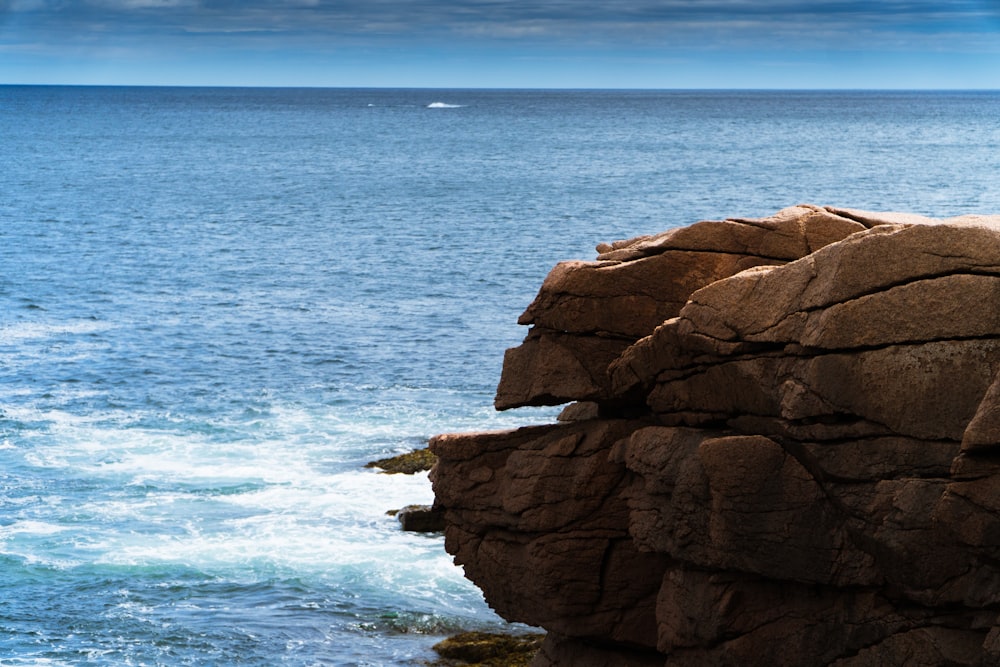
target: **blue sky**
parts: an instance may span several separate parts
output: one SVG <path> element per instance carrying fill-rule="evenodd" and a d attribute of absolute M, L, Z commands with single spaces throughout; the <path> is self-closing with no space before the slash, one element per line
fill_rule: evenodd
<path fill-rule="evenodd" d="M 637 88 L 926 88 L 1000 89 L 1000 1 L 842 0 L 807 2 L 786 0 L 251 0 L 0 0 L 0 83 L 187 85 Z"/>

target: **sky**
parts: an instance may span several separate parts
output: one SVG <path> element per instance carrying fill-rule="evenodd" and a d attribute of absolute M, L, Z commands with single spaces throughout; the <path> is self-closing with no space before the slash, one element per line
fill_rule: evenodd
<path fill-rule="evenodd" d="M 745 89 L 1000 89 L 1000 1 L 956 0 L 937 2 L 918 0 L 261 0 L 0 0 L 0 84 L 309 86 L 336 87 Z"/>

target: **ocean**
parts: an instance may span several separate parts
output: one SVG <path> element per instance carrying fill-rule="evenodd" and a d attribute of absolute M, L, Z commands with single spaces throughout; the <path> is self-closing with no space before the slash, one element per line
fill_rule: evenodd
<path fill-rule="evenodd" d="M 594 258 L 594 245 L 706 219 L 759 216 L 802 202 L 941 216 L 1000 212 L 1000 92 L 569 91 L 36 87 L 0 86 L 0 666 L 132 665 L 367 666 L 416 664 L 435 657 L 430 645 L 459 630 L 520 631 L 495 615 L 446 554 L 441 536 L 404 533 L 385 511 L 433 499 L 427 475 L 384 475 L 363 466 L 369 461 L 421 447 L 434 433 L 505 428 L 554 420 L 557 407 L 495 413 L 492 400 L 504 352 L 526 333 L 515 323 L 555 261 Z"/>

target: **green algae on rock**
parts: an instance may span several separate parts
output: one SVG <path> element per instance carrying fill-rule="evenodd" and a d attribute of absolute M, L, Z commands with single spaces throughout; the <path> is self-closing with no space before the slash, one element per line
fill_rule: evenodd
<path fill-rule="evenodd" d="M 412 474 L 428 470 L 433 466 L 437 458 L 429 449 L 425 448 L 415 451 L 367 463 L 365 468 L 378 468 L 387 474 Z"/>
<path fill-rule="evenodd" d="M 527 667 L 540 647 L 545 634 L 514 635 L 480 632 L 465 632 L 446 639 L 433 646 L 434 651 L 440 655 L 443 659 L 430 664 L 431 667 Z"/>

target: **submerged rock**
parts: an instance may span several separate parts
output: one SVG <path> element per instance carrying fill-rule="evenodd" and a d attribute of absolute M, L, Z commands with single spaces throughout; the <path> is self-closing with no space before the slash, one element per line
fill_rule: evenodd
<path fill-rule="evenodd" d="M 600 246 L 598 261 L 561 264 L 554 269 L 520 322 L 532 325 L 524 344 L 507 353 L 496 401 L 498 408 L 580 401 L 562 423 L 504 432 L 442 435 L 430 443 L 439 460 L 431 475 L 439 507 L 445 511 L 447 549 L 502 616 L 550 631 L 534 667 L 606 665 L 848 667 L 875 665 L 1000 665 L 1000 216 L 944 219 L 803 205 L 764 219 L 705 222 L 650 237 Z"/>

